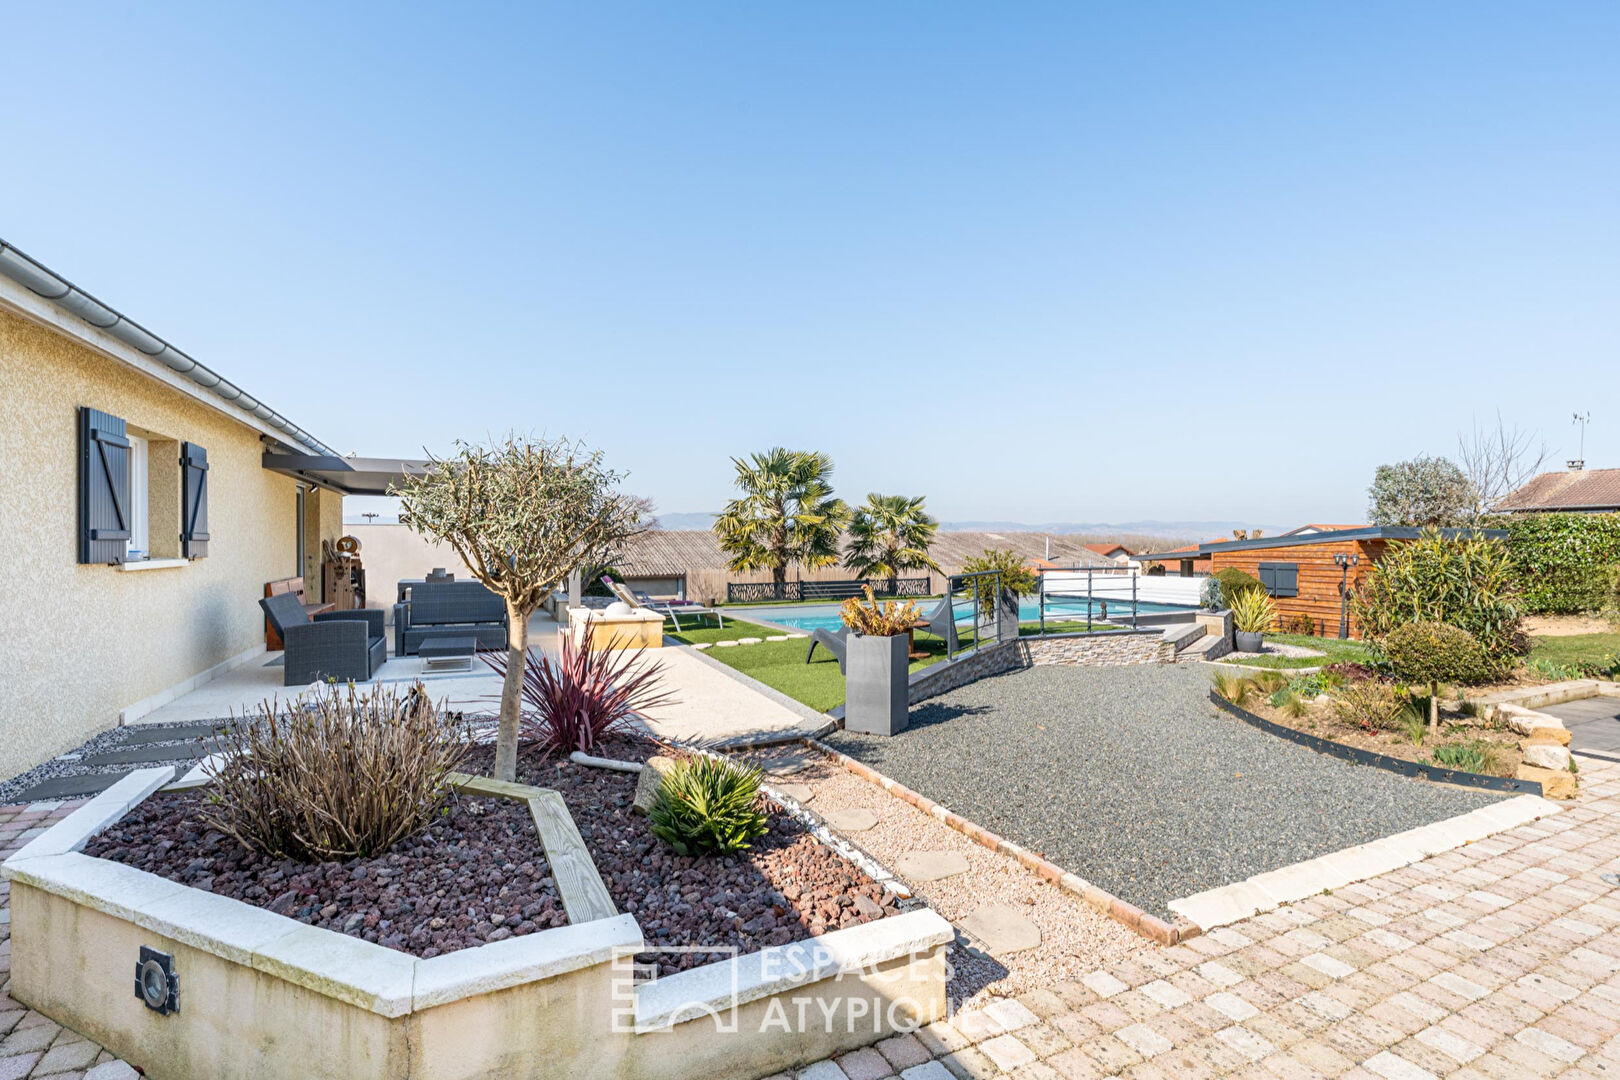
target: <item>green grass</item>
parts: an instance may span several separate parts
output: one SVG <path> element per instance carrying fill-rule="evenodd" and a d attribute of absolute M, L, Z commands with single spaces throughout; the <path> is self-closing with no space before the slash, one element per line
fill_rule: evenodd
<path fill-rule="evenodd" d="M 1268 656 L 1221 661 L 1255 668 L 1289 669 L 1324 666 L 1341 662 L 1372 663 L 1371 653 L 1366 645 L 1358 641 L 1290 634 L 1265 634 L 1265 641 L 1309 648 L 1326 654 L 1320 657 L 1290 657 Z"/>
<path fill-rule="evenodd" d="M 1614 674 L 1620 667 L 1620 633 L 1598 633 L 1581 635 L 1532 637 L 1531 666 L 1548 675 L 1566 674 L 1570 677 L 1590 677 L 1595 674 Z"/>
<path fill-rule="evenodd" d="M 831 654 L 819 648 L 810 664 L 803 662 L 809 643 L 807 637 L 778 642 L 764 641 L 758 644 L 705 650 L 705 654 L 755 679 L 818 711 L 825 711 L 843 703 L 845 696 L 844 678 Z M 778 631 L 752 623 L 728 619 L 726 629 L 709 628 L 669 635 L 672 639 L 688 644 L 733 640 L 743 637 L 765 637 Z M 925 659 L 911 661 L 910 670 L 915 671 L 945 659 L 945 642 L 920 630 L 914 639 L 918 650 L 930 653 Z"/>

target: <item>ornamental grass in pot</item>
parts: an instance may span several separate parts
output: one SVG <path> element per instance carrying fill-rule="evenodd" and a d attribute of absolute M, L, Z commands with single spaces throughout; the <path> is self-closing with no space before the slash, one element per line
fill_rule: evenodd
<path fill-rule="evenodd" d="M 865 598 L 853 597 L 845 601 L 840 612 L 844 623 L 850 630 L 847 642 L 845 729 L 850 732 L 892 735 L 904 730 L 908 721 L 910 632 L 919 619 L 916 605 L 910 601 L 879 603 L 870 587 L 864 588 Z"/>
<path fill-rule="evenodd" d="M 1258 653 L 1263 651 L 1263 633 L 1273 625 L 1276 618 L 1276 608 L 1270 597 L 1260 589 L 1247 589 L 1230 598 L 1237 650 L 1243 652 Z"/>

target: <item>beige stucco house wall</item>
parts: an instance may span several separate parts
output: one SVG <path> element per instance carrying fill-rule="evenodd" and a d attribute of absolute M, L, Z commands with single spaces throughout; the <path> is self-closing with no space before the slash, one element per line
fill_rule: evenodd
<path fill-rule="evenodd" d="M 297 564 L 296 481 L 261 468 L 261 432 L 183 391 L 0 303 L 0 564 L 4 569 L 0 605 L 0 778 L 8 777 L 71 748 L 161 696 L 224 665 L 248 661 L 264 646 L 262 614 L 256 604 L 266 582 L 310 570 Z M 131 432 L 151 438 L 151 550 L 155 556 L 178 555 L 178 441 L 187 440 L 206 448 L 209 462 L 208 557 L 159 569 L 77 564 L 77 409 L 86 405 L 125 419 Z M 341 497 L 311 491 L 306 511 L 313 533 L 310 551 L 318 576 L 321 535 L 337 536 L 341 528 Z"/>

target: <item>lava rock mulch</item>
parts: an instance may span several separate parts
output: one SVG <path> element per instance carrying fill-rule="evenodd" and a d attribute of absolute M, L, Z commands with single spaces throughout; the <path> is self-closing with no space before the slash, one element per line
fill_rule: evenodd
<path fill-rule="evenodd" d="M 732 950 L 744 954 L 900 913 L 897 898 L 848 860 L 820 842 L 772 801 L 765 801 L 770 830 L 737 856 L 682 857 L 652 833 L 646 817 L 630 813 L 637 775 L 584 766 L 531 752 L 519 755 L 518 781 L 560 791 L 617 907 L 635 916 L 651 949 L 637 958 L 665 975 L 725 958 Z M 598 751 L 601 756 L 640 762 L 661 750 L 653 743 L 617 739 Z M 488 773 L 493 755 L 488 747 L 475 751 L 467 771 Z M 658 951 L 663 946 L 721 950 L 712 953 Z"/>
<path fill-rule="evenodd" d="M 377 857 L 309 864 L 255 853 L 199 820 L 203 790 L 154 795 L 88 844 L 87 853 L 424 958 L 568 923 L 528 807 L 519 802 L 458 794 L 428 829 Z M 630 813 L 637 777 L 528 752 L 519 757 L 518 781 L 560 791 L 617 907 L 635 916 L 651 948 L 637 960 L 665 974 L 778 945 L 899 913 L 898 901 L 857 866 L 824 845 L 774 803 L 767 802 L 769 831 L 742 854 L 722 857 L 681 857 L 652 833 L 646 817 Z M 651 743 L 616 740 L 600 750 L 605 756 L 641 761 L 660 749 Z M 476 747 L 462 768 L 487 775 L 494 759 L 490 747 Z M 715 951 L 662 951 L 664 947 Z"/>
<path fill-rule="evenodd" d="M 427 829 L 378 856 L 308 864 L 253 852 L 231 837 L 203 824 L 197 815 L 206 789 L 152 796 L 85 847 L 86 853 L 147 871 L 188 886 L 236 899 L 308 923 L 426 958 L 567 924 L 568 920 L 527 806 L 520 802 L 457 795 Z"/>
<path fill-rule="evenodd" d="M 1322 755 L 1261 731 L 1217 710 L 1207 699 L 1210 679 L 1200 665 L 1144 665 L 1102 668 L 1039 666 L 984 679 L 913 707 L 908 730 L 891 738 L 836 732 L 824 741 L 970 820 L 1031 849 L 1150 913 L 1168 917 L 1168 901 L 1466 812 L 1502 797 L 1403 777 Z"/>

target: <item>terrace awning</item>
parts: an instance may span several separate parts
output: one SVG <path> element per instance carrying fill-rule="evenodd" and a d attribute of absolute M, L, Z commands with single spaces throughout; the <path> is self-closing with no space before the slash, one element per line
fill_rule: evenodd
<path fill-rule="evenodd" d="M 426 460 L 379 458 L 345 457 L 267 452 L 262 457 L 262 467 L 346 495 L 388 495 L 390 485 L 398 486 L 406 475 L 419 476 L 425 473 L 430 463 Z"/>

